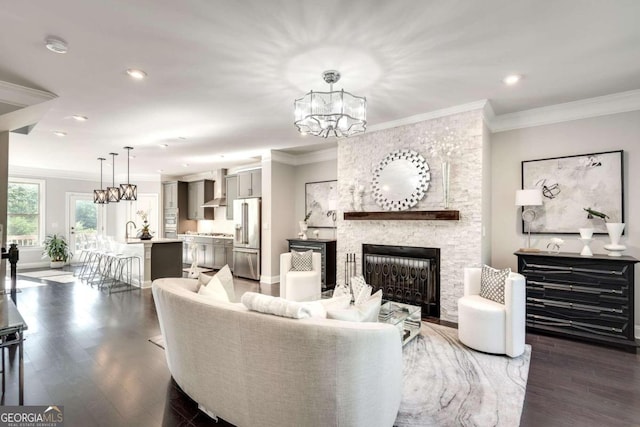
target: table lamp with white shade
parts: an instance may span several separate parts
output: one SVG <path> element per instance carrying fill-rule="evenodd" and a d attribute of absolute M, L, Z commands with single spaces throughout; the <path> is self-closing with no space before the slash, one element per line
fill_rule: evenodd
<path fill-rule="evenodd" d="M 516 190 L 515 205 L 523 207 L 523 208 L 531 206 L 542 206 L 542 193 L 540 189 L 524 189 L 522 190 Z M 530 238 L 531 224 L 535 219 L 536 215 L 534 210 L 529 208 L 530 209 L 523 209 L 522 216 L 523 222 L 527 223 L 528 233 L 527 244 L 527 248 L 520 248 L 520 252 L 539 252 L 539 249 L 535 248 L 531 248 Z"/>

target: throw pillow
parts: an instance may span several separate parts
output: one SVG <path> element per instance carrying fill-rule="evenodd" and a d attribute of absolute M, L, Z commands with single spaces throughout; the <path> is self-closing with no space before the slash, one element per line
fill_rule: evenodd
<path fill-rule="evenodd" d="M 234 288 L 233 277 L 228 265 L 226 265 L 213 276 L 211 276 L 201 273 L 199 274 L 198 279 L 198 286 L 199 292 L 201 288 L 207 286 L 215 276 L 223 287 L 227 295 L 228 301 L 235 301 L 235 293 Z"/>
<path fill-rule="evenodd" d="M 331 310 L 340 310 L 349 308 L 351 301 L 351 296 L 350 294 L 351 293 L 339 296 L 335 296 L 331 298 L 318 300 L 322 304 L 326 311 Z"/>
<path fill-rule="evenodd" d="M 502 270 L 496 269 L 486 265 L 482 266 L 481 279 L 481 283 L 480 296 L 482 297 L 499 303 L 504 305 L 505 281 L 508 277 L 512 269 L 508 268 Z"/>
<path fill-rule="evenodd" d="M 246 292 L 241 298 L 241 302 L 250 310 L 273 315 L 298 319 L 303 319 L 313 317 L 317 317 L 322 318 L 326 317 L 326 312 L 323 306 L 318 301 L 310 302 L 300 302 L 292 301 L 277 297 L 251 292 Z"/>
<path fill-rule="evenodd" d="M 354 277 L 354 281 L 356 278 L 359 282 L 357 288 L 359 289 L 357 293 L 354 292 L 354 305 L 361 305 L 370 298 L 372 291 L 372 287 L 365 282 L 363 276 L 357 276 L 359 277 Z"/>
<path fill-rule="evenodd" d="M 290 271 L 313 271 L 312 258 L 313 251 L 309 250 L 305 252 L 298 252 L 292 249 L 291 254 L 291 267 Z"/>
<path fill-rule="evenodd" d="M 347 295 L 351 296 L 350 290 L 347 284 L 337 284 L 334 289 L 332 294 L 332 298 L 340 297 L 343 296 Z"/>
<path fill-rule="evenodd" d="M 215 299 L 221 301 L 226 302 L 230 302 L 228 295 L 220 279 L 216 275 L 210 278 L 209 280 L 205 279 L 208 283 L 206 285 L 202 285 L 199 287 L 198 294 Z M 201 281 L 203 274 L 201 274 L 198 280 Z"/>
<path fill-rule="evenodd" d="M 358 322 L 377 322 L 382 299 L 382 290 L 379 290 L 360 305 L 341 310 L 327 309 L 327 318 L 331 319 Z"/>
<path fill-rule="evenodd" d="M 359 295 L 363 287 L 367 285 L 362 275 L 357 275 L 359 276 L 353 276 L 350 278 L 350 282 L 352 293 L 354 299 Z"/>
<path fill-rule="evenodd" d="M 214 277 L 218 278 L 222 284 L 227 294 L 230 301 L 235 301 L 236 299 L 234 288 L 233 276 L 230 269 L 228 265 L 226 265 L 216 273 Z"/>

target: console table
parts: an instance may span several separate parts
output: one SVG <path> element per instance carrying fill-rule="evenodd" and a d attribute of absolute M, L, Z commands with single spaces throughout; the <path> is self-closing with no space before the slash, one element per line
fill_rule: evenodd
<path fill-rule="evenodd" d="M 575 253 L 535 253 L 515 252 L 518 259 L 518 272 L 526 277 L 526 324 L 528 330 L 575 338 L 625 349 L 636 353 L 638 345 L 634 336 L 634 266 L 639 260 L 629 256 L 615 257 L 604 255 L 596 255 L 585 257 Z"/>
<path fill-rule="evenodd" d="M 5 388 L 5 364 L 4 351 L 6 347 L 18 345 L 19 381 L 19 405 L 24 405 L 24 374 L 23 345 L 24 339 L 23 332 L 27 329 L 27 325 L 18 311 L 13 301 L 5 295 L 0 295 L 0 350 L 2 353 L 2 391 L 4 396 Z"/>
<path fill-rule="evenodd" d="M 305 240 L 301 239 L 287 239 L 289 243 L 289 251 L 294 250 L 300 252 L 311 250 L 322 254 L 322 263 L 321 280 L 322 290 L 332 289 L 335 288 L 336 282 L 336 240 L 314 239 L 309 239 Z"/>

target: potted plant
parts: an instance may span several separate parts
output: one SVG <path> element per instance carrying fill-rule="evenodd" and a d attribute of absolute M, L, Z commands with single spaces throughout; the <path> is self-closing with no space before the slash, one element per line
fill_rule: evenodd
<path fill-rule="evenodd" d="M 50 268 L 62 268 L 73 255 L 70 251 L 68 244 L 64 236 L 55 234 L 46 236 L 43 245 L 43 258 L 50 257 Z"/>
<path fill-rule="evenodd" d="M 149 240 L 153 237 L 151 233 L 150 234 L 148 219 L 148 214 L 146 211 L 142 210 L 138 210 L 136 215 L 138 215 L 142 218 L 143 222 L 142 228 L 139 230 L 138 237 L 142 240 Z"/>

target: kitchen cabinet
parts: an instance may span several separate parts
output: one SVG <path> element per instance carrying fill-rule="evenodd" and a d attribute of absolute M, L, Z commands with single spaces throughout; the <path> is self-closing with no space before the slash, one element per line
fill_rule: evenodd
<path fill-rule="evenodd" d="M 229 267 L 233 272 L 233 245 L 231 240 L 229 240 L 229 241 L 225 243 L 225 264 L 229 266 Z"/>
<path fill-rule="evenodd" d="M 198 238 L 197 243 L 198 265 L 200 267 L 213 268 L 213 261 L 214 253 L 212 244 L 202 240 Z"/>
<path fill-rule="evenodd" d="M 624 349 L 635 353 L 638 347 L 634 334 L 634 265 L 638 260 L 629 256 L 612 257 L 605 255 L 595 255 L 587 257 L 569 253 L 539 253 L 515 252 L 518 259 L 518 272 L 526 277 L 526 320 L 527 330 L 594 342 Z"/>
<path fill-rule="evenodd" d="M 168 182 L 163 184 L 163 205 L 164 209 L 170 209 L 177 208 L 178 194 L 178 182 Z"/>
<path fill-rule="evenodd" d="M 213 269 L 221 269 L 226 263 L 227 265 L 226 258 L 226 250 L 225 246 L 224 239 L 214 239 L 213 244 Z"/>
<path fill-rule="evenodd" d="M 233 220 L 233 202 L 238 196 L 238 179 L 237 175 L 227 175 L 226 180 L 226 220 Z"/>
<path fill-rule="evenodd" d="M 188 183 L 188 209 L 187 218 L 191 220 L 210 220 L 214 219 L 214 209 L 208 208 L 203 208 L 202 205 L 207 201 L 213 199 L 214 195 L 214 181 L 210 180 L 201 180 Z"/>
<path fill-rule="evenodd" d="M 169 182 L 163 182 L 163 209 L 182 209 L 186 208 L 187 196 L 187 183 L 180 181 L 173 181 Z"/>
<path fill-rule="evenodd" d="M 261 197 L 261 169 L 256 169 L 237 173 L 238 183 L 238 193 L 237 197 L 240 198 L 257 197 Z"/>

